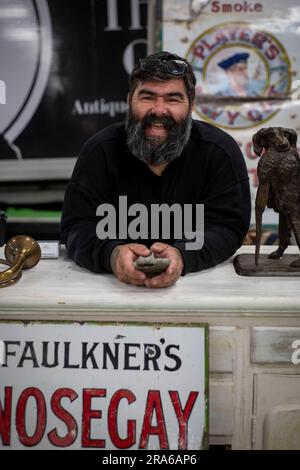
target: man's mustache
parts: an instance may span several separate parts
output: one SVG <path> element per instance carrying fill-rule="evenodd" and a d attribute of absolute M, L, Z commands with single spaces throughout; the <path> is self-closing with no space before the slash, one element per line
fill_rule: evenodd
<path fill-rule="evenodd" d="M 144 129 L 150 125 L 155 125 L 160 124 L 158 125 L 163 125 L 165 129 L 169 130 L 176 125 L 176 122 L 172 117 L 168 116 L 157 116 L 153 113 L 149 113 L 151 114 L 148 114 L 143 118 L 141 122 L 143 129 Z"/>

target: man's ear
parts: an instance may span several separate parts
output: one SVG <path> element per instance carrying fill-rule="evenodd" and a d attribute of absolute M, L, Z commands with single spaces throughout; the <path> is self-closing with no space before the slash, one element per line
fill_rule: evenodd
<path fill-rule="evenodd" d="M 193 99 L 193 100 L 190 104 L 190 108 L 191 114 L 194 110 L 195 102 L 195 99 Z"/>
<path fill-rule="evenodd" d="M 297 134 L 293 129 L 289 128 L 288 128 L 284 130 L 286 131 L 284 132 L 288 132 L 289 137 L 288 137 L 290 144 L 292 148 L 296 148 L 297 138 Z"/>
<path fill-rule="evenodd" d="M 262 128 L 252 137 L 253 149 L 255 153 L 259 156 L 261 155 L 264 146 L 263 143 L 263 138 L 265 133 L 267 129 L 266 128 Z"/>

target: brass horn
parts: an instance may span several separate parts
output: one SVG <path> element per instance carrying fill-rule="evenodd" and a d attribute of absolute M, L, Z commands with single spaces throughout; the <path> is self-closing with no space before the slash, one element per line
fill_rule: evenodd
<path fill-rule="evenodd" d="M 32 238 L 29 236 L 19 235 L 9 239 L 6 244 L 4 253 L 6 260 L 0 260 L 1 263 L 10 266 L 7 270 L 0 272 L 0 288 L 9 286 L 16 282 L 21 277 L 23 268 L 28 269 L 34 267 L 39 261 L 41 257 L 41 250 L 39 244 Z"/>

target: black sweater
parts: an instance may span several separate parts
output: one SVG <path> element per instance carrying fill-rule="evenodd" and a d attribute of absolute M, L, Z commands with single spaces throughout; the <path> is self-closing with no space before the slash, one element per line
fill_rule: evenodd
<path fill-rule="evenodd" d="M 172 245 L 181 251 L 184 261 L 184 269 L 183 274 L 211 267 L 229 258 L 241 245 L 249 226 L 251 208 L 248 176 L 243 156 L 237 144 L 230 135 L 207 123 L 194 121 L 189 143 L 180 157 L 169 164 L 160 177 L 155 175 L 146 165 L 131 154 L 126 145 L 126 137 L 123 123 L 111 125 L 94 135 L 84 146 L 79 156 L 66 191 L 61 224 L 61 232 L 62 242 L 66 244 L 68 256 L 81 266 L 95 272 L 112 272 L 110 264 L 110 256 L 114 247 L 124 243 L 139 242 L 149 247 L 155 240 L 108 239 L 102 240 L 96 236 L 96 227 L 101 217 L 96 217 L 96 209 L 100 204 L 109 203 L 118 208 L 119 196 L 127 196 L 128 207 L 135 203 L 141 203 L 150 208 L 151 203 L 184 204 L 204 204 L 205 217 L 204 222 L 204 247 L 199 250 L 185 250 L 185 240 L 165 239 L 158 240 Z"/>

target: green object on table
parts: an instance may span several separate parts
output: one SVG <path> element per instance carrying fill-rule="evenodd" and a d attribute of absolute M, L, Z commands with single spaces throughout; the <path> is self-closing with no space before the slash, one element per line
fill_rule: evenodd
<path fill-rule="evenodd" d="M 48 218 L 58 218 L 58 220 L 61 216 L 61 211 L 41 210 L 32 209 L 28 208 L 19 208 L 9 207 L 6 211 L 7 218 L 29 218 L 27 217 L 34 218 L 41 218 L 39 217 Z"/>

